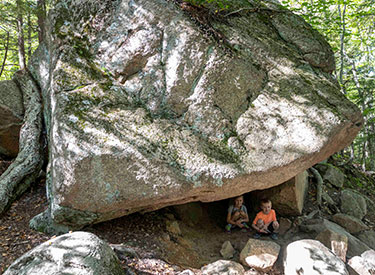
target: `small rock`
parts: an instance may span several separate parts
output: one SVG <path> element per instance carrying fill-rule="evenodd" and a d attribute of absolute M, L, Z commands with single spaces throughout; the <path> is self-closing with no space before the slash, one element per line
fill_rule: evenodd
<path fill-rule="evenodd" d="M 176 235 L 180 235 L 182 234 L 180 229 L 179 224 L 176 220 L 172 221 L 168 220 L 166 222 L 166 228 L 168 232 L 173 234 Z"/>
<path fill-rule="evenodd" d="M 332 165 L 327 165 L 328 167 L 325 173 L 324 172 L 323 180 L 327 181 L 333 185 L 339 188 L 342 188 L 345 180 L 345 174 L 338 168 Z"/>
<path fill-rule="evenodd" d="M 259 240 L 253 239 L 249 239 L 245 246 L 240 254 L 240 262 L 244 265 L 266 272 L 270 270 L 276 261 L 278 257 L 280 249 L 280 246 L 274 242 L 270 241 Z"/>
<path fill-rule="evenodd" d="M 355 192 L 348 189 L 346 189 L 341 192 L 341 212 L 358 218 L 361 219 L 366 215 L 367 211 L 367 207 L 365 198 L 361 195 Z"/>
<path fill-rule="evenodd" d="M 328 248 L 344 262 L 346 261 L 346 254 L 348 246 L 348 238 L 346 235 L 340 234 L 336 232 L 329 229 L 327 229 L 317 235 L 316 240 L 320 241 L 323 244 Z"/>
<path fill-rule="evenodd" d="M 235 250 L 230 242 L 231 241 L 225 241 L 222 246 L 221 251 L 220 249 L 220 254 L 222 255 L 224 259 L 229 259 L 233 258 L 235 251 Z"/>
<path fill-rule="evenodd" d="M 281 217 L 283 218 L 280 218 L 279 234 L 282 235 L 283 235 L 291 228 L 292 224 L 292 223 L 289 219 L 285 218 Z"/>
<path fill-rule="evenodd" d="M 357 218 L 346 214 L 340 213 L 333 215 L 333 221 L 335 222 L 346 229 L 349 233 L 356 233 L 369 229 L 367 225 L 365 225 L 362 221 Z"/>
<path fill-rule="evenodd" d="M 240 264 L 233 261 L 225 260 L 219 260 L 215 262 L 204 266 L 201 269 L 203 275 L 218 275 L 216 274 L 225 275 L 241 275 L 245 273 L 245 271 L 244 267 Z"/>

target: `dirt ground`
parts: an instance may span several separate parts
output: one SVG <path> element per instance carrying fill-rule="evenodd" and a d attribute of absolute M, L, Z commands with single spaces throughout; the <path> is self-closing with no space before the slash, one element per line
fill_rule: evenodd
<path fill-rule="evenodd" d="M 231 234 L 226 233 L 219 225 L 212 221 L 192 227 L 179 220 L 171 207 L 154 212 L 142 214 L 137 213 L 124 217 L 84 228 L 83 230 L 92 232 L 112 245 L 121 245 L 135 254 L 119 255 L 120 260 L 124 269 L 135 274 L 176 274 L 188 268 L 198 275 L 200 266 L 213 262 L 222 258 L 219 252 L 224 241 L 230 240 L 236 251 L 241 250 L 253 232 L 243 232 L 234 230 Z M 53 237 L 30 229 L 29 224 L 30 219 L 47 208 L 48 204 L 45 193 L 45 180 L 43 178 L 35 184 L 16 202 L 11 207 L 0 219 L 0 275 L 13 262 L 24 253 Z M 172 216 L 177 218 L 182 234 L 178 235 L 172 234 L 166 230 L 166 221 L 171 219 Z M 281 274 L 276 268 L 271 274 Z M 238 251 L 233 260 L 238 260 Z"/>

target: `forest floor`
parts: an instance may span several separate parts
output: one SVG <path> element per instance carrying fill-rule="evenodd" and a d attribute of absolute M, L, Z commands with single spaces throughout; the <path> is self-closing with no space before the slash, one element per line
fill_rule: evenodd
<path fill-rule="evenodd" d="M 233 261 L 239 261 L 239 253 L 249 238 L 253 237 L 254 232 L 248 232 L 234 231 L 230 234 L 224 232 L 222 224 L 218 223 L 218 218 L 214 217 L 196 225 L 187 224 L 180 220 L 172 208 L 168 207 L 157 211 L 143 214 L 137 213 L 103 223 L 92 225 L 82 230 L 92 232 L 111 245 L 120 245 L 126 248 L 127 254 L 118 254 L 122 265 L 127 274 L 177 274 L 186 269 L 190 269 L 196 274 L 200 274 L 199 268 L 204 265 L 222 259 L 220 252 L 221 246 L 226 240 L 230 240 L 236 251 Z M 45 179 L 42 178 L 29 189 L 18 201 L 14 202 L 8 211 L 0 217 L 0 275 L 13 262 L 24 253 L 53 237 L 30 229 L 29 222 L 31 218 L 47 209 L 48 205 L 45 190 Z M 314 184 L 309 184 L 309 195 L 305 203 L 304 212 L 309 213 L 317 209 L 315 198 L 316 191 Z M 181 231 L 181 235 L 171 234 L 167 229 L 166 222 L 172 220 L 177 220 Z M 277 275 L 282 274 L 282 264 L 280 256 L 272 271 L 268 272 L 269 275 Z M 284 248 L 292 240 L 286 236 L 279 236 L 277 243 Z M 331 210 L 323 206 L 321 210 L 323 215 L 329 217 Z M 0 161 L 0 175 L 8 164 Z M 247 275 L 264 274 L 253 270 L 248 270 Z M 217 204 L 212 206 L 215 210 L 219 211 L 226 208 L 218 209 Z M 302 234 L 300 231 L 294 234 Z"/>
<path fill-rule="evenodd" d="M 243 248 L 249 238 L 253 235 L 252 231 L 248 232 L 234 231 L 230 234 L 226 233 L 222 228 L 209 221 L 204 225 L 196 227 L 191 227 L 179 221 L 180 228 L 184 237 L 172 236 L 166 231 L 166 221 L 172 214 L 170 209 L 166 208 L 158 211 L 142 214 L 138 213 L 87 227 L 82 230 L 92 232 L 111 245 L 121 244 L 129 250 L 134 251 L 134 255 L 127 255 L 119 258 L 124 269 L 139 274 L 176 274 L 186 269 L 192 270 L 195 274 L 199 274 L 199 268 L 205 264 L 213 262 L 222 258 L 219 252 L 223 243 L 229 239 L 237 251 Z M 29 222 L 31 218 L 47 209 L 48 205 L 45 193 L 45 183 L 43 178 L 17 201 L 13 203 L 11 207 L 0 219 L 0 275 L 13 262 L 23 254 L 47 240 L 54 237 L 29 229 Z M 271 274 L 281 274 L 275 268 Z M 238 261 L 238 252 L 233 259 Z M 249 275 L 259 273 L 250 271 Z"/>

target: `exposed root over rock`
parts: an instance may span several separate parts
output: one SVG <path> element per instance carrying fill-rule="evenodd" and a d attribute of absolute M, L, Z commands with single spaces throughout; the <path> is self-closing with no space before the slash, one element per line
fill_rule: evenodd
<path fill-rule="evenodd" d="M 323 180 L 319 172 L 315 168 L 311 167 L 310 170 L 313 174 L 317 181 L 317 202 L 320 207 L 322 203 L 322 196 Z"/>
<path fill-rule="evenodd" d="M 15 74 L 15 81 L 20 87 L 23 93 L 23 99 L 25 110 L 24 122 L 20 130 L 19 153 L 14 161 L 0 177 L 0 214 L 6 211 L 12 202 L 24 192 L 37 177 L 42 165 L 43 160 L 41 150 L 42 114 L 42 101 L 39 89 L 35 82 L 27 71 L 20 71 Z"/>

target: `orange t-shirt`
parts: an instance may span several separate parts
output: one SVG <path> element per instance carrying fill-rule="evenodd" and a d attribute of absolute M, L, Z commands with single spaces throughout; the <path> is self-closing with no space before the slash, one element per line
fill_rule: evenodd
<path fill-rule="evenodd" d="M 265 224 L 267 224 L 273 221 L 276 221 L 276 214 L 274 210 L 272 208 L 270 212 L 270 213 L 266 215 L 262 211 L 257 214 L 253 222 L 253 224 L 256 224 L 259 219 L 261 219 L 263 220 Z"/>

